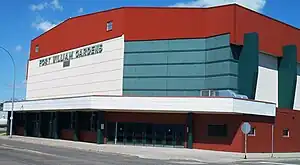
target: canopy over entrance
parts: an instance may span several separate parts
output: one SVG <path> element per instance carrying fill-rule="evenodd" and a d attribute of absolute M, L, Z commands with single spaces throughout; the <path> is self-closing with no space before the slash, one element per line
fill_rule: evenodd
<path fill-rule="evenodd" d="M 81 97 L 71 97 L 51 99 L 29 100 L 15 102 L 14 111 L 57 111 L 96 110 L 98 109 L 103 111 L 144 112 L 152 112 L 175 113 L 213 113 L 244 114 L 268 116 L 276 116 L 276 105 L 272 103 L 262 102 L 238 98 L 216 97 L 138 97 L 116 96 L 83 96 Z M 5 102 L 3 109 L 5 111 L 11 111 L 11 102 Z"/>

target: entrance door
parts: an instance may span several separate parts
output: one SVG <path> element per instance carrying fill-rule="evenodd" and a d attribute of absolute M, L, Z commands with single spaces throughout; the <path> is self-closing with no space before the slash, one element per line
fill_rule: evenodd
<path fill-rule="evenodd" d="M 153 133 L 154 133 L 153 129 L 153 125 L 151 124 L 145 124 L 145 128 L 146 132 L 145 134 L 146 138 L 145 136 L 146 142 L 147 145 L 152 145 L 153 141 Z"/>
<path fill-rule="evenodd" d="M 156 124 L 154 126 L 154 136 L 155 140 L 154 144 L 155 143 L 154 145 L 162 146 L 165 145 L 165 129 L 164 125 Z"/>
<path fill-rule="evenodd" d="M 51 112 L 41 112 L 42 123 L 40 123 L 40 128 L 41 126 L 40 132 L 41 130 L 41 136 L 46 138 L 50 138 L 51 137 L 52 125 L 51 116 Z"/>
<path fill-rule="evenodd" d="M 134 137 L 134 123 L 125 123 L 125 144 L 133 144 L 134 140 L 133 141 Z"/>
<path fill-rule="evenodd" d="M 135 143 L 135 144 L 139 145 L 144 144 L 145 130 L 144 132 L 145 128 L 145 124 L 136 124 L 134 133 Z"/>
<path fill-rule="evenodd" d="M 40 131 L 40 122 L 39 124 L 40 118 L 40 114 L 38 113 L 34 113 L 33 128 L 33 136 L 35 137 L 39 137 Z"/>
<path fill-rule="evenodd" d="M 107 133 L 106 131 L 107 135 L 106 135 L 107 137 L 107 143 L 110 144 L 114 144 L 115 136 L 116 123 L 114 122 L 110 122 L 108 123 L 107 124 L 107 130 L 106 128 Z"/>
<path fill-rule="evenodd" d="M 183 147 L 184 145 L 184 136 L 185 126 L 183 125 L 176 125 L 176 127 L 174 129 L 175 146 L 178 147 Z"/>
<path fill-rule="evenodd" d="M 107 133 L 108 143 L 114 143 L 115 139 L 116 138 L 118 144 L 146 145 L 163 146 L 179 147 L 179 146 L 183 147 L 184 143 L 184 125 L 180 124 L 163 124 L 141 123 L 123 123 L 109 122 L 107 128 Z"/>
<path fill-rule="evenodd" d="M 165 129 L 166 139 L 166 145 L 170 145 L 171 146 L 175 145 L 174 140 L 175 140 L 173 135 L 175 134 L 175 129 L 173 129 L 177 127 L 173 125 L 166 125 Z"/>

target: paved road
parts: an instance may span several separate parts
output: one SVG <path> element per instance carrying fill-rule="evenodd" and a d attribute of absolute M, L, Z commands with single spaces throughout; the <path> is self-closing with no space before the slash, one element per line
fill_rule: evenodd
<path fill-rule="evenodd" d="M 148 165 L 172 165 L 176 164 L 181 163 L 185 164 L 187 162 L 173 161 L 153 160 L 147 159 L 143 159 L 135 157 L 123 155 L 114 154 L 110 153 L 100 153 L 83 151 L 74 149 L 50 147 L 42 145 L 25 143 L 21 142 L 0 139 L 0 164 L 7 165 L 120 165 L 141 165 L 139 164 Z"/>
<path fill-rule="evenodd" d="M 178 165 L 182 164 L 187 165 L 206 165 L 214 165 L 209 163 L 201 162 L 178 160 L 163 160 L 143 159 L 136 157 L 115 154 L 109 153 L 97 152 L 91 152 L 72 149 L 67 148 L 63 147 L 59 148 L 36 144 L 31 144 L 22 142 L 12 141 L 5 139 L 0 139 L 0 164 L 7 165 L 141 165 L 139 164 L 148 165 Z M 280 161 L 273 162 L 269 161 L 245 161 L 233 163 L 228 163 L 226 164 L 247 165 L 288 165 L 295 165 L 300 164 L 300 160 Z"/>

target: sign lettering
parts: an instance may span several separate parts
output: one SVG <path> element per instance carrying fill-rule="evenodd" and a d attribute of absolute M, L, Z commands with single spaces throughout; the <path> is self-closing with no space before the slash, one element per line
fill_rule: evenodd
<path fill-rule="evenodd" d="M 103 49 L 103 45 L 101 44 L 97 44 L 99 45 L 96 45 L 80 49 L 67 52 L 56 55 L 55 56 L 47 57 L 44 58 L 39 60 L 39 67 L 47 66 L 48 65 L 62 62 L 71 60 L 76 59 L 83 57 L 92 55 L 96 55 L 102 53 Z"/>

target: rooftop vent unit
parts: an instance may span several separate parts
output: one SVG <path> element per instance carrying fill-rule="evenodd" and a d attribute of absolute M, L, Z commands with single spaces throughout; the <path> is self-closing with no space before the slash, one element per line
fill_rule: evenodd
<path fill-rule="evenodd" d="M 240 98 L 244 99 L 248 99 L 249 98 L 245 95 L 238 94 L 235 92 L 231 90 L 218 90 L 217 92 L 217 96 L 224 97 Z"/>
<path fill-rule="evenodd" d="M 201 90 L 200 92 L 200 96 L 209 97 L 213 97 L 217 96 L 217 91 L 213 90 Z"/>

